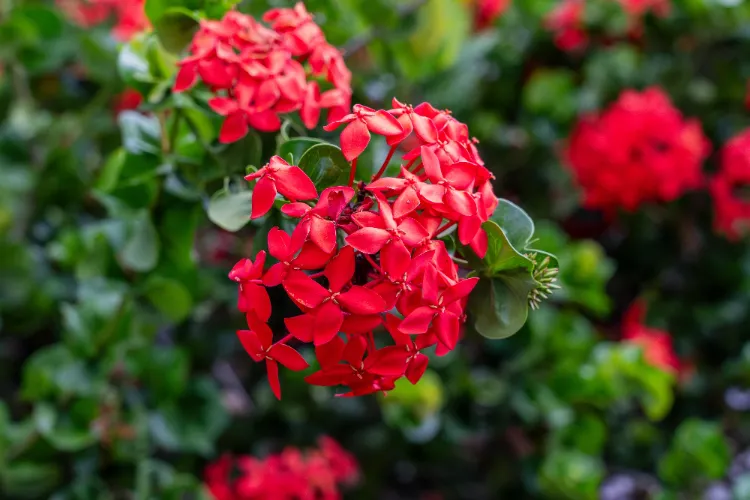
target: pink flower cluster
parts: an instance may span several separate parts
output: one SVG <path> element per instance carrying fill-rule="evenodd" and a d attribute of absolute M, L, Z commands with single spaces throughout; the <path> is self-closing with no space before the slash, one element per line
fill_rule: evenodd
<path fill-rule="evenodd" d="M 270 132 L 280 130 L 280 114 L 298 112 L 306 127 L 314 128 L 318 122 L 322 109 L 328 109 L 328 120 L 336 119 L 349 111 L 351 98 L 351 75 L 344 62 L 341 52 L 327 42 L 325 36 L 301 2 L 292 9 L 281 8 L 268 11 L 263 18 L 268 27 L 249 16 L 230 10 L 221 21 L 203 20 L 190 46 L 190 55 L 178 63 L 180 67 L 174 86 L 174 92 L 183 92 L 194 86 L 200 79 L 217 95 L 208 102 L 216 113 L 226 117 L 220 135 L 220 141 L 224 143 L 234 142 L 245 136 L 249 128 Z"/>
<path fill-rule="evenodd" d="M 299 221 L 291 234 L 274 227 L 268 234 L 268 251 L 278 262 L 269 268 L 265 267 L 266 252 L 260 252 L 254 262 L 244 258 L 232 270 L 229 277 L 240 285 L 238 307 L 247 317 L 249 329 L 237 332 L 246 351 L 257 362 L 265 361 L 272 390 L 280 398 L 278 364 L 299 372 L 309 365 L 287 342 L 293 339 L 314 345 L 320 369 L 305 379 L 310 385 L 348 386 L 347 397 L 394 389 L 396 380 L 403 377 L 416 384 L 426 369 L 428 358 L 422 351 L 434 345 L 439 356 L 455 348 L 460 336 L 468 297 L 479 278 L 463 278 L 439 235 L 457 225 L 458 239 L 483 257 L 487 249 L 487 234 L 480 228 L 498 206 L 491 184 L 492 174 L 484 167 L 464 124 L 426 103 L 413 107 L 394 100 L 392 110 L 375 110 L 357 105 L 354 112 L 329 125 L 330 130 L 344 125 L 340 138 L 343 154 L 351 163 L 350 185 L 327 187 L 319 195 L 314 184 L 302 170 L 275 156 L 266 166 L 245 178 L 256 183 L 253 191 L 252 218 L 260 217 L 271 209 L 278 193 L 288 200 L 281 209 L 284 214 Z M 370 183 L 353 184 L 357 162 L 375 134 L 383 136 L 392 149 Z M 277 342 L 267 324 L 272 312 L 267 288 L 280 285 L 302 314 L 284 320 L 289 333 Z M 397 177 L 383 176 L 399 146 L 415 139 L 416 145 L 404 155 Z M 388 331 L 389 345 L 378 345 L 373 333 L 382 326 Z"/>
<path fill-rule="evenodd" d="M 721 151 L 721 162 L 719 171 L 711 179 L 709 188 L 713 199 L 715 215 L 714 225 L 717 230 L 723 233 L 730 239 L 736 239 L 750 231 L 750 197 L 741 195 L 740 190 L 750 188 L 750 128 L 728 141 Z"/>
<path fill-rule="evenodd" d="M 144 10 L 145 0 L 56 0 L 57 6 L 74 22 L 86 28 L 102 24 L 112 17 L 116 20 L 112 33 L 115 38 L 121 41 L 128 41 L 136 34 L 141 32 L 150 27 L 149 23 Z"/>
<path fill-rule="evenodd" d="M 304 451 L 291 447 L 286 448 L 280 453 L 261 459 L 249 456 L 234 457 L 227 455 L 206 467 L 204 481 L 212 496 L 217 500 L 338 500 L 342 498 L 340 488 L 344 486 L 357 484 L 359 474 L 359 469 L 356 459 L 330 437 L 319 438 L 318 448 Z"/>
<path fill-rule="evenodd" d="M 631 212 L 644 203 L 672 201 L 687 191 L 701 186 L 703 182 L 702 165 L 710 150 L 710 145 L 704 136 L 699 122 L 685 119 L 660 88 L 651 88 L 641 92 L 627 90 L 603 113 L 584 117 L 572 133 L 564 156 L 579 186 L 583 189 L 585 207 L 609 210 L 621 208 Z"/>

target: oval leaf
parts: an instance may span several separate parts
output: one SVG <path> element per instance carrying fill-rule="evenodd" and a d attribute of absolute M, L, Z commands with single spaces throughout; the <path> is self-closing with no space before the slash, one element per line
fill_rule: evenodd
<path fill-rule="evenodd" d="M 351 166 L 342 153 L 340 148 L 326 143 L 322 143 L 309 148 L 302 156 L 299 161 L 299 166 L 311 179 L 319 191 L 332 186 L 346 184 L 348 179 Z"/>
<path fill-rule="evenodd" d="M 469 308 L 473 318 L 475 329 L 483 336 L 490 339 L 501 339 L 509 337 L 518 332 L 526 321 L 528 314 L 528 295 L 536 285 L 529 272 L 523 269 L 505 272 L 494 278 L 482 278 L 470 296 Z"/>
<path fill-rule="evenodd" d="M 525 211 L 517 205 L 503 198 L 498 198 L 499 203 L 491 218 L 505 233 L 509 242 L 519 251 L 523 251 L 530 242 L 535 230 L 533 221 Z"/>
<path fill-rule="evenodd" d="M 250 217 L 252 206 L 252 191 L 242 191 L 234 193 L 225 190 L 221 190 L 213 195 L 209 203 L 207 210 L 208 218 L 214 223 L 223 229 L 232 232 L 236 232 L 250 222 Z"/>
<path fill-rule="evenodd" d="M 277 151 L 278 155 L 285 159 L 291 154 L 294 160 L 295 161 L 299 160 L 310 148 L 319 144 L 324 144 L 323 140 L 307 137 L 300 137 L 288 140 L 280 144 Z"/>

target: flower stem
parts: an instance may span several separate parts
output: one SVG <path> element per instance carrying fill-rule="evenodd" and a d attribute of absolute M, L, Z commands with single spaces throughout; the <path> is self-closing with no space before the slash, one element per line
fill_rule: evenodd
<path fill-rule="evenodd" d="M 374 262 L 374 261 L 369 255 L 362 253 L 364 254 L 362 254 L 371 266 L 381 274 L 384 274 L 380 266 Z"/>
<path fill-rule="evenodd" d="M 287 342 L 289 340 L 294 337 L 293 334 L 290 333 L 288 334 L 278 341 L 274 343 L 274 345 L 283 344 Z"/>
<path fill-rule="evenodd" d="M 349 180 L 348 186 L 353 188 L 357 166 L 357 164 L 358 158 L 356 158 L 352 160 Z"/>
<path fill-rule="evenodd" d="M 385 160 L 381 166 L 378 172 L 372 177 L 371 182 L 376 180 L 380 178 L 384 173 L 388 166 L 397 148 L 397 144 L 391 147 L 391 148 Z"/>
<path fill-rule="evenodd" d="M 441 227 L 436 231 L 436 234 L 439 235 L 441 234 L 450 228 L 457 223 L 456 221 L 452 221 L 447 223 Z"/>

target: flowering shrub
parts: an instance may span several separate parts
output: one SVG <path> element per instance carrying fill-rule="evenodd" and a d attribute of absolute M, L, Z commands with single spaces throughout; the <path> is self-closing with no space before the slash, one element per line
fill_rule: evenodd
<path fill-rule="evenodd" d="M 215 500 L 254 500 L 272 498 L 287 499 L 301 499 L 310 498 L 335 499 L 342 498 L 339 488 L 347 485 L 351 486 L 357 482 L 359 473 L 357 461 L 334 440 L 328 437 L 321 437 L 319 441 L 319 448 L 302 451 L 289 447 L 278 454 L 269 456 L 262 460 L 248 456 L 233 457 L 225 455 L 207 467 L 205 473 L 205 483 Z"/>
<path fill-rule="evenodd" d="M 750 353 L 746 332 L 750 307 L 744 185 L 748 85 L 748 2 L 429 0 L 295 3 L 266 0 L 146 0 L 142 2 L 14 0 L 0 9 L 0 498 L 17 499 L 276 497 L 425 499 L 450 498 L 650 499 L 746 497 Z M 323 434 L 333 435 L 347 453 L 326 441 L 311 451 L 295 448 Z"/>
<path fill-rule="evenodd" d="M 732 239 L 736 239 L 746 232 L 746 227 L 750 221 L 750 201 L 744 198 L 739 191 L 750 183 L 750 131 L 745 131 L 727 142 L 721 152 L 721 162 L 720 171 L 710 180 L 710 190 L 714 204 L 715 220 L 714 224 L 717 230 L 722 232 Z"/>
<path fill-rule="evenodd" d="M 324 35 L 302 3 L 298 3 L 294 9 L 272 9 L 263 16 L 271 27 L 266 27 L 251 17 L 234 11 L 228 12 L 221 21 L 203 21 L 190 46 L 190 56 L 181 61 L 174 87 L 174 92 L 182 92 L 192 87 L 199 78 L 217 95 L 209 101 L 210 108 L 226 118 L 220 134 L 220 141 L 227 143 L 237 141 L 246 135 L 249 127 L 263 131 L 276 132 L 281 126 L 279 115 L 298 111 L 306 127 L 315 128 L 322 109 L 329 109 L 329 120 L 334 119 L 349 110 L 351 93 L 351 74 L 345 65 L 341 53 L 327 42 Z M 329 85 L 331 89 L 320 89 L 319 79 Z"/>
<path fill-rule="evenodd" d="M 644 203 L 672 201 L 687 191 L 700 187 L 703 181 L 702 164 L 709 152 L 709 147 L 698 122 L 684 119 L 661 90 L 653 87 L 643 92 L 625 91 L 613 105 L 599 115 L 584 117 L 571 135 L 565 156 L 577 182 L 583 190 L 585 206 L 607 210 L 619 208 L 632 211 Z"/>

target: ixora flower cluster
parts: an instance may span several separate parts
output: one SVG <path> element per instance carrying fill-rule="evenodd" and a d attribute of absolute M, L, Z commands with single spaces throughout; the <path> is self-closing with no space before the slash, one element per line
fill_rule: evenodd
<path fill-rule="evenodd" d="M 145 0 L 56 0 L 57 6 L 74 22 L 83 27 L 88 28 L 107 22 L 111 18 L 115 18 L 115 24 L 111 32 L 115 38 L 121 41 L 128 41 L 136 34 L 146 29 L 150 26 L 144 10 Z"/>
<path fill-rule="evenodd" d="M 269 456 L 262 460 L 249 456 L 234 457 L 227 455 L 206 467 L 204 482 L 215 500 L 317 499 L 334 500 L 342 498 L 340 487 L 355 484 L 359 477 L 359 469 L 356 459 L 331 438 L 324 437 L 319 439 L 318 448 L 304 451 L 289 447 L 278 454 Z"/>
<path fill-rule="evenodd" d="M 243 258 L 228 275 L 239 284 L 239 309 L 246 314 L 249 329 L 237 332 L 245 349 L 256 362 L 265 361 L 272 390 L 280 398 L 278 364 L 299 372 L 309 365 L 287 342 L 293 339 L 314 345 L 320 370 L 305 378 L 309 384 L 324 386 L 348 386 L 347 397 L 394 389 L 395 381 L 404 376 L 415 384 L 425 371 L 429 359 L 420 351 L 435 345 L 439 356 L 455 348 L 465 319 L 466 300 L 479 278 L 463 278 L 439 235 L 456 226 L 459 241 L 484 257 L 489 242 L 481 224 L 489 219 L 498 203 L 491 186 L 492 176 L 479 157 L 466 125 L 426 103 L 413 107 L 394 100 L 392 110 L 374 110 L 357 104 L 352 113 L 325 127 L 330 130 L 345 125 L 339 136 L 343 154 L 351 163 L 349 185 L 325 187 L 319 196 L 314 184 L 302 170 L 278 157 L 245 178 L 255 182 L 252 201 L 252 218 L 263 216 L 272 208 L 277 192 L 289 201 L 280 211 L 299 222 L 291 234 L 275 227 L 268 233 L 268 251 L 278 262 L 266 270 L 266 252 L 259 252 L 254 262 Z M 392 149 L 372 181 L 353 186 L 357 160 L 370 143 L 372 133 L 383 136 Z M 272 312 L 267 287 L 281 286 L 302 314 L 284 320 L 289 333 L 275 343 L 267 322 Z M 397 177 L 382 176 L 397 150 L 407 144 L 416 144 L 405 154 Z M 373 331 L 382 326 L 390 333 L 391 345 L 379 346 Z"/>
<path fill-rule="evenodd" d="M 710 145 L 704 135 L 699 122 L 685 119 L 660 89 L 651 88 L 641 92 L 626 90 L 604 113 L 583 117 L 573 132 L 564 156 L 579 186 L 584 190 L 584 206 L 611 211 L 620 208 L 631 212 L 644 203 L 672 201 L 687 191 L 701 186 L 703 182 L 702 165 L 710 150 Z"/>
<path fill-rule="evenodd" d="M 596 1 L 603 2 L 610 2 L 615 1 L 619 3 L 628 18 L 628 30 L 630 36 L 639 37 L 642 30 L 642 18 L 649 12 L 662 17 L 666 16 L 671 8 L 670 0 L 563 0 L 546 16 L 545 23 L 546 28 L 554 33 L 554 43 L 563 51 L 575 51 L 583 48 L 588 44 L 589 35 L 586 30 L 585 15 L 586 5 Z"/>
<path fill-rule="evenodd" d="M 301 2 L 292 9 L 281 8 L 268 11 L 262 18 L 270 25 L 265 26 L 250 16 L 230 10 L 221 21 L 202 20 L 190 47 L 190 55 L 178 63 L 180 67 L 174 87 L 174 92 L 183 92 L 194 86 L 200 78 L 216 95 L 208 103 L 217 114 L 226 117 L 220 133 L 220 142 L 227 143 L 237 141 L 246 135 L 249 128 L 270 132 L 279 130 L 281 125 L 280 114 L 298 112 L 306 127 L 314 128 L 318 122 L 322 109 L 328 109 L 328 120 L 336 119 L 349 112 L 351 97 L 351 74 L 345 65 L 341 52 L 327 42 L 325 36 Z"/>
<path fill-rule="evenodd" d="M 710 190 L 714 203 L 715 219 L 714 224 L 716 229 L 731 239 L 736 239 L 749 232 L 750 228 L 750 195 L 741 191 L 750 187 L 750 130 L 746 130 L 726 143 L 721 152 L 721 160 L 720 169 L 710 182 Z"/>
<path fill-rule="evenodd" d="M 673 348 L 672 338 L 669 332 L 649 327 L 644 324 L 646 309 L 645 303 L 641 301 L 636 301 L 630 307 L 623 318 L 622 327 L 623 340 L 641 347 L 645 358 L 648 363 L 665 371 L 677 375 L 683 370 L 683 365 Z"/>

